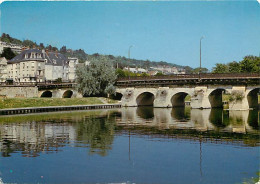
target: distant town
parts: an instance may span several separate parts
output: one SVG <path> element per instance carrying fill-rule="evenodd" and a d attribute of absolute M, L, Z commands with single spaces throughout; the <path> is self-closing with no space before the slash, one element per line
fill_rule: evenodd
<path fill-rule="evenodd" d="M 141 60 L 130 58 L 130 47 L 129 49 L 128 58 L 120 56 L 104 55 L 98 53 L 88 54 L 82 49 L 75 50 L 69 49 L 65 46 L 63 46 L 59 49 L 56 47 L 49 45 L 46 46 L 42 43 L 38 44 L 30 40 L 20 40 L 12 37 L 8 34 L 4 33 L 1 35 L 0 48 L 0 82 L 47 82 L 51 81 L 70 82 L 74 82 L 76 78 L 76 68 L 89 65 L 92 60 L 99 60 L 104 57 L 106 61 L 113 63 L 114 68 L 117 68 L 117 77 L 136 76 L 150 76 L 161 75 L 209 73 L 210 71 L 206 68 L 192 68 L 189 66 L 183 66 L 163 61 L 158 62 L 146 60 Z M 226 64 L 216 63 L 211 72 L 214 73 L 257 73 L 260 71 L 259 67 L 260 57 L 249 55 L 245 57 L 240 62 L 233 61 Z"/>
<path fill-rule="evenodd" d="M 75 81 L 76 77 L 75 71 L 77 66 L 89 65 L 90 61 L 81 56 L 82 57 L 69 57 L 77 52 L 73 53 L 73 50 L 62 47 L 59 52 L 57 48 L 50 46 L 47 48 L 44 47 L 35 43 L 28 46 L 24 46 L 24 44 L 11 43 L 10 40 L 18 40 L 11 38 L 8 34 L 4 34 L 1 38 L 9 37 L 8 42 L 0 41 L 0 55 L 7 49 L 9 49 L 15 54 L 13 58 L 0 57 L 0 82 L 43 82 L 54 81 L 71 82 Z M 160 74 L 164 75 L 179 74 L 185 74 L 186 72 L 184 67 L 171 66 L 173 65 L 165 62 L 161 62 L 150 64 L 149 61 L 140 61 L 132 59 L 132 62 L 128 63 L 124 61 L 128 59 L 122 56 L 122 61 L 117 60 L 115 63 L 115 68 L 120 68 L 125 71 L 138 75 L 144 74 L 152 76 Z M 114 59 L 115 57 L 109 54 L 108 57 Z M 97 58 L 100 54 L 94 54 Z M 81 48 L 79 51 L 85 53 Z M 135 64 L 139 62 L 139 66 Z M 90 60 L 91 58 L 90 54 L 89 56 Z"/>

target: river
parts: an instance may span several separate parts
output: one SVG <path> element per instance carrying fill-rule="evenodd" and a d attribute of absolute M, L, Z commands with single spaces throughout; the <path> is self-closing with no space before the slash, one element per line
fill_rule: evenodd
<path fill-rule="evenodd" d="M 257 180 L 259 173 L 260 154 L 259 149 L 259 110 L 241 111 L 228 111 L 220 109 L 208 109 L 202 110 L 186 108 L 176 108 L 128 107 L 128 108 L 55 113 L 8 116 L 0 116 L 0 179 L 4 183 L 137 183 L 175 183 L 179 184 L 196 183 L 214 184 L 253 183 Z"/>

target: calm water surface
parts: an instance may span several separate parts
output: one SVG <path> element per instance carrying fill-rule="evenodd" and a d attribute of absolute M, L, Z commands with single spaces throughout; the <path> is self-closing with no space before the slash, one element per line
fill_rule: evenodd
<path fill-rule="evenodd" d="M 225 111 L 217 109 L 210 110 L 197 110 L 186 108 L 177 108 L 171 109 L 142 107 L 144 108 L 127 108 L 107 110 L 41 114 L 14 116 L 0 116 L 0 178 L 5 183 L 179 183 L 212 183 L 253 183 L 258 178 L 260 157 L 259 146 L 259 111 Z"/>

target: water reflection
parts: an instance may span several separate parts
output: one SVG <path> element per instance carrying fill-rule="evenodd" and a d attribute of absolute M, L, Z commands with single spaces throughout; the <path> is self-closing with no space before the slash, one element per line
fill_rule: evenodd
<path fill-rule="evenodd" d="M 206 109 L 202 110 L 198 109 L 182 108 L 162 108 L 140 107 L 132 107 L 130 108 L 124 108 L 121 110 L 122 116 L 117 124 L 120 125 L 150 126 L 163 128 L 164 127 L 167 129 L 171 128 L 180 129 L 194 129 L 200 131 L 206 131 L 210 130 L 215 131 L 244 133 L 248 132 L 254 133 L 258 132 L 259 128 L 259 111 L 254 110 L 242 111 L 229 111 L 221 109 Z"/>
<path fill-rule="evenodd" d="M 259 111 L 225 111 L 218 109 L 208 109 L 204 110 L 185 108 L 162 108 L 140 107 L 136 108 L 132 107 L 113 110 L 108 110 L 92 111 L 73 113 L 46 114 L 25 116 L 0 117 L 0 134 L 1 138 L 0 145 L 0 150 L 3 157 L 9 157 L 12 153 L 21 152 L 22 155 L 28 157 L 37 157 L 41 152 L 50 153 L 60 151 L 62 147 L 68 144 L 75 147 L 87 147 L 89 154 L 98 154 L 105 157 L 112 148 L 115 135 L 130 129 L 134 134 L 156 134 L 161 136 L 168 135 L 166 136 L 180 134 L 186 138 L 193 139 L 198 137 L 198 132 L 204 132 L 204 134 L 199 134 L 205 137 L 216 137 L 221 138 L 222 133 L 227 133 L 224 138 L 232 139 L 235 137 L 243 141 L 244 137 L 248 140 L 253 139 L 253 142 L 249 143 L 252 146 L 258 144 L 259 124 Z M 230 133 L 239 133 L 238 136 Z M 181 132 L 176 130 L 183 130 Z M 153 132 L 149 129 L 152 128 Z"/>
<path fill-rule="evenodd" d="M 76 147 L 89 147 L 89 153 L 91 154 L 96 153 L 105 156 L 110 149 L 113 142 L 115 121 L 114 118 L 116 116 L 116 112 L 104 111 L 96 112 L 98 111 L 91 111 L 86 113 L 64 114 L 40 115 L 41 117 L 35 115 L 27 116 L 20 116 L 0 118 L 0 134 L 1 138 L 0 145 L 0 150 L 3 157 L 9 157 L 13 153 L 20 151 L 24 157 L 34 157 L 39 156 L 39 153 L 44 152 L 48 153 L 57 152 L 66 144 L 70 144 Z M 20 123 L 13 122 L 11 121 L 17 121 Z M 7 120 L 7 123 L 3 122 Z"/>
<path fill-rule="evenodd" d="M 215 108 L 210 110 L 209 120 L 215 127 L 222 128 L 228 126 L 230 122 L 229 121 L 229 112 L 227 111 L 222 111 L 224 110 L 219 108 Z"/>
<path fill-rule="evenodd" d="M 184 122 L 188 122 L 190 119 L 190 112 L 191 110 L 188 106 L 187 108 L 181 107 L 175 107 L 177 108 L 172 108 L 171 116 L 176 120 Z"/>
<path fill-rule="evenodd" d="M 107 155 L 107 151 L 111 149 L 114 137 L 114 129 L 115 123 L 114 119 L 108 118 L 98 117 L 87 117 L 89 118 L 85 118 L 81 121 L 76 124 L 75 129 L 77 136 L 76 140 L 81 144 L 76 145 L 79 146 L 85 146 L 90 147 L 90 152 L 88 153 L 92 154 L 97 153 L 103 156 Z"/>
<path fill-rule="evenodd" d="M 54 113 L 19 116 L 0 116 L 0 147 L 1 155 L 0 177 L 7 183 L 129 183 L 125 181 L 137 183 L 236 183 L 245 178 L 251 178 L 255 176 L 255 172 L 259 167 L 259 147 L 259 111 L 222 111 L 214 109 L 208 109 L 204 110 L 184 108 L 126 108 L 110 110 L 98 110 L 68 113 Z M 28 159 L 24 157 L 38 157 Z M 230 167 L 222 167 L 226 164 Z"/>

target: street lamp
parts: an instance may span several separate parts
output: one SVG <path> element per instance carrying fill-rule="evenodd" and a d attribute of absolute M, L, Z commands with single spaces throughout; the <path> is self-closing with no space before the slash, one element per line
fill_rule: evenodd
<path fill-rule="evenodd" d="M 201 40 L 205 37 L 202 36 L 200 39 L 200 64 L 199 75 L 201 72 Z"/>

